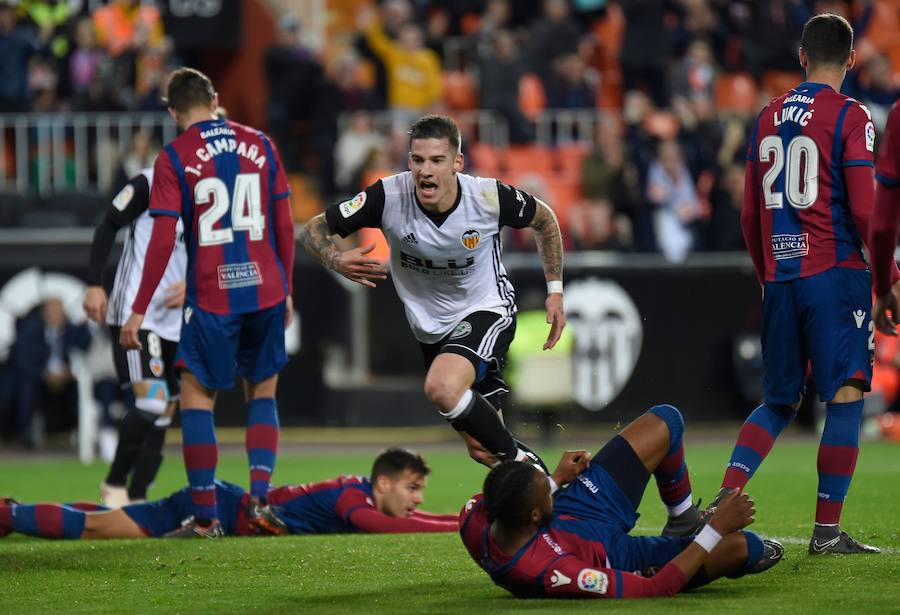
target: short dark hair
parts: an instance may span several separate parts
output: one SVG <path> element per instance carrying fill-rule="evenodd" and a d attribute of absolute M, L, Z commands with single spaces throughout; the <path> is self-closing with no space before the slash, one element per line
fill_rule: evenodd
<path fill-rule="evenodd" d="M 849 57 L 852 49 L 854 33 L 852 27 L 843 17 L 833 14 L 819 14 L 808 20 L 803 29 L 801 40 L 801 46 L 805 51 L 809 65 L 830 65 L 843 66 Z"/>
<path fill-rule="evenodd" d="M 447 116 L 432 114 L 428 114 L 417 119 L 411 126 L 408 132 L 410 138 L 410 142 L 415 139 L 422 139 L 435 138 L 440 139 L 445 138 L 448 140 L 451 150 L 456 152 L 460 151 L 461 139 L 459 128 L 453 119 Z"/>
<path fill-rule="evenodd" d="M 379 476 L 386 476 L 390 478 L 394 478 L 403 472 L 408 469 L 424 477 L 430 475 L 430 469 L 422 456 L 410 450 L 399 448 L 390 448 L 378 455 L 373 464 L 371 475 L 371 479 L 373 483 Z"/>
<path fill-rule="evenodd" d="M 539 471 L 532 464 L 516 461 L 505 461 L 492 468 L 485 479 L 483 487 L 483 500 L 489 522 L 498 521 L 503 525 L 509 527 L 520 527 L 528 524 L 534 498 L 535 472 Z"/>
<path fill-rule="evenodd" d="M 169 107 L 180 113 L 184 113 L 196 107 L 209 107 L 216 93 L 210 78 L 203 73 L 193 68 L 182 67 L 173 71 L 169 79 L 165 101 Z"/>

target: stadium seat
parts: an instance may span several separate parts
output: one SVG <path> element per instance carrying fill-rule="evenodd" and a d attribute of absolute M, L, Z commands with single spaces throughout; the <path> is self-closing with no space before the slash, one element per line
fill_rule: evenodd
<path fill-rule="evenodd" d="M 761 88 L 763 92 L 772 97 L 780 95 L 788 91 L 803 81 L 804 77 L 801 72 L 785 71 L 767 71 L 762 75 L 761 84 Z"/>
<path fill-rule="evenodd" d="M 556 151 L 556 157 L 560 178 L 572 182 L 580 182 L 582 175 L 582 164 L 590 149 L 586 145 L 578 143 L 570 143 L 559 146 Z"/>
<path fill-rule="evenodd" d="M 473 142 L 468 145 L 468 151 L 471 157 L 472 166 L 475 174 L 482 176 L 495 177 L 501 173 L 502 161 L 501 154 L 495 146 L 487 143 Z"/>
<path fill-rule="evenodd" d="M 555 174 L 555 168 L 553 155 L 550 149 L 539 145 L 513 145 L 506 150 L 506 169 L 509 174 L 514 175 L 529 173 L 537 173 L 547 178 Z"/>
<path fill-rule="evenodd" d="M 478 108 L 478 98 L 473 78 L 467 71 L 447 71 L 443 73 L 443 95 L 444 101 L 451 110 L 471 110 Z"/>
<path fill-rule="evenodd" d="M 758 102 L 758 89 L 755 82 L 751 76 L 745 73 L 737 73 L 733 74 L 722 74 L 717 79 L 715 87 L 715 102 L 718 109 L 748 113 L 753 113 L 757 110 Z"/>
<path fill-rule="evenodd" d="M 362 228 L 357 233 L 358 241 L 360 246 L 365 246 L 374 243 L 376 248 L 366 256 L 385 262 L 390 261 L 390 248 L 382 231 L 376 228 Z"/>
<path fill-rule="evenodd" d="M 534 74 L 529 73 L 524 75 L 519 82 L 518 101 L 520 109 L 525 116 L 533 121 L 546 109 L 546 97 L 543 85 L 538 76 Z"/>

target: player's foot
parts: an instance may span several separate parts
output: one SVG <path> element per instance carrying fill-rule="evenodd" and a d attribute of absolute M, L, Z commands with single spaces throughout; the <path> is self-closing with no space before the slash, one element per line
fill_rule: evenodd
<path fill-rule="evenodd" d="M 193 516 L 183 521 L 181 527 L 168 533 L 164 534 L 164 538 L 218 538 L 224 536 L 224 531 L 219 521 L 215 519 L 206 524 L 200 524 Z"/>
<path fill-rule="evenodd" d="M 879 553 L 881 552 L 879 548 L 861 543 L 844 532 L 835 527 L 832 532 L 821 531 L 818 527 L 815 531 L 810 541 L 808 551 L 810 555 L 835 554 L 862 554 Z"/>
<path fill-rule="evenodd" d="M 701 500 L 696 505 L 692 504 L 688 509 L 676 516 L 670 516 L 661 533 L 662 536 L 690 536 L 696 533 L 700 528 L 704 519 L 703 511 L 699 507 Z"/>
<path fill-rule="evenodd" d="M 519 440 L 515 440 L 515 444 L 518 450 L 517 460 L 531 463 L 542 470 L 548 477 L 551 473 L 541 457 L 527 445 Z"/>
<path fill-rule="evenodd" d="M 5 506 L 10 507 L 19 503 L 14 499 L 10 497 L 4 496 L 0 498 L 0 506 Z M 8 527 L 8 528 L 0 526 L 0 539 L 8 535 L 12 532 L 12 526 Z"/>
<path fill-rule="evenodd" d="M 288 533 L 288 529 L 285 523 L 279 518 L 268 504 L 255 497 L 251 497 L 248 503 L 248 521 L 250 528 L 260 534 L 283 535 Z"/>
<path fill-rule="evenodd" d="M 764 548 L 762 557 L 759 560 L 746 574 L 757 574 L 765 571 L 773 567 L 781 560 L 784 554 L 783 546 L 777 541 L 769 539 L 763 539 L 763 544 Z"/>
<path fill-rule="evenodd" d="M 101 491 L 100 500 L 103 505 L 111 509 L 118 509 L 130 503 L 127 490 L 124 486 L 111 485 L 103 481 L 100 486 Z"/>

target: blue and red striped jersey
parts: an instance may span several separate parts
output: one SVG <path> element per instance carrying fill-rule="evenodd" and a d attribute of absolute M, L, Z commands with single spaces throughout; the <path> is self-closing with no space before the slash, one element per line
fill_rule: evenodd
<path fill-rule="evenodd" d="M 608 560 L 606 545 L 590 533 L 590 523 L 564 515 L 554 515 L 549 525 L 541 527 L 527 543 L 514 554 L 507 554 L 499 549 L 490 536 L 490 524 L 484 507 L 482 494 L 477 494 L 460 511 L 460 536 L 472 559 L 489 575 L 494 583 L 521 598 L 544 597 L 629 598 L 675 595 L 687 581 L 680 569 L 670 563 L 665 565 L 653 577 L 647 578 L 631 572 L 612 568 Z"/>
<path fill-rule="evenodd" d="M 889 114 L 879 148 L 875 174 L 878 183 L 875 207 L 873 211 L 869 245 L 873 276 L 873 286 L 877 296 L 882 296 L 887 293 L 895 280 L 891 275 L 894 265 L 894 253 L 897 243 L 898 225 L 900 225 L 900 103 L 895 103 Z"/>
<path fill-rule="evenodd" d="M 855 100 L 839 93 L 826 84 L 805 82 L 773 100 L 761 111 L 753 129 L 747 152 L 747 176 L 742 218 L 746 240 L 762 281 L 779 282 L 814 275 L 833 267 L 867 268 L 862 251 L 862 241 L 867 230 L 859 228 L 859 221 L 867 218 L 872 202 L 856 202 L 849 197 L 854 191 L 849 178 L 852 167 L 863 167 L 872 172 L 875 132 L 868 110 Z"/>
<path fill-rule="evenodd" d="M 240 314 L 264 309 L 285 300 L 289 286 L 285 264 L 279 258 L 275 231 L 276 207 L 289 207 L 289 188 L 277 150 L 269 138 L 262 132 L 225 119 L 215 119 L 194 124 L 161 151 L 156 160 L 149 210 L 151 215 L 180 216 L 183 220 L 188 258 L 186 301 L 209 312 L 221 314 Z"/>

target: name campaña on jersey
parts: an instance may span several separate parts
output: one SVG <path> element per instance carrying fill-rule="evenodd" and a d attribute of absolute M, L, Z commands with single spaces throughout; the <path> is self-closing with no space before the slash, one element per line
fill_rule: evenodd
<path fill-rule="evenodd" d="M 431 259 L 425 259 L 400 251 L 400 262 L 401 268 L 407 269 L 427 275 L 436 276 L 449 276 L 458 277 L 465 276 L 475 271 L 474 256 L 468 256 L 464 263 L 457 263 L 456 259 L 448 259 L 445 264 L 436 262 Z"/>
<path fill-rule="evenodd" d="M 266 158 L 255 144 L 248 145 L 243 141 L 237 141 L 235 133 L 229 127 L 216 127 L 200 133 L 201 138 L 208 139 L 219 136 L 224 136 L 230 138 L 221 138 L 206 142 L 205 147 L 196 149 L 196 156 L 203 162 L 208 162 L 213 158 L 225 152 L 234 152 L 248 159 L 262 170 L 266 162 Z"/>

